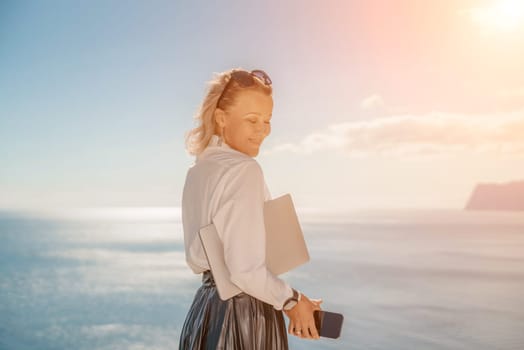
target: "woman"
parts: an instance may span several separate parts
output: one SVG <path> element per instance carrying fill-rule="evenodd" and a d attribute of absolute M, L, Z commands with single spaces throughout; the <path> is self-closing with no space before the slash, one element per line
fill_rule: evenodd
<path fill-rule="evenodd" d="M 254 158 L 258 155 L 261 144 L 271 131 L 270 122 L 273 108 L 271 80 L 265 72 L 258 70 L 249 72 L 242 69 L 233 69 L 216 75 L 209 84 L 207 94 L 196 117 L 199 125 L 188 133 L 186 140 L 190 154 L 196 156 L 195 163 L 188 169 L 182 197 L 182 215 L 186 261 L 194 273 L 202 273 L 202 284 L 196 292 L 181 331 L 179 349 L 266 349 L 277 350 L 288 349 L 288 342 L 283 312 L 289 317 L 288 332 L 302 338 L 318 339 L 319 335 L 314 323 L 313 310 L 320 310 L 321 300 L 310 299 L 270 272 L 265 266 L 265 231 L 263 215 L 264 200 L 271 199 L 260 165 Z M 198 234 L 200 228 L 211 223 L 215 225 L 224 246 L 224 257 L 231 274 L 231 279 L 243 292 L 225 301 L 220 299 Z"/>

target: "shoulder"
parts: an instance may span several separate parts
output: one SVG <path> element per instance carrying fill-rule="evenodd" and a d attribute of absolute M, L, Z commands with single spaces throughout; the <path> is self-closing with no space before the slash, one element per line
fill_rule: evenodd
<path fill-rule="evenodd" d="M 214 147 L 206 150 L 199 158 L 195 165 L 197 167 L 201 166 L 206 168 L 211 167 L 217 170 L 220 169 L 219 173 L 233 175 L 236 173 L 262 173 L 262 168 L 256 159 L 239 151 L 235 150 Z"/>
<path fill-rule="evenodd" d="M 221 150 L 209 150 L 193 165 L 189 169 L 188 174 L 191 173 L 191 177 L 206 179 L 205 182 L 212 182 L 217 181 L 218 187 L 223 186 L 245 184 L 251 184 L 260 182 L 264 182 L 264 177 L 262 168 L 256 159 L 237 151 Z"/>
<path fill-rule="evenodd" d="M 245 182 L 249 182 L 260 181 L 263 177 L 263 171 L 259 163 L 253 158 L 249 157 L 250 158 L 245 158 L 231 165 L 224 173 L 230 180 L 234 181 Z"/>
<path fill-rule="evenodd" d="M 236 150 L 218 147 L 210 147 L 203 151 L 197 158 L 195 165 L 213 164 L 225 168 L 241 167 L 244 163 L 254 161 L 256 162 L 256 160 L 249 156 L 243 153 Z"/>
<path fill-rule="evenodd" d="M 222 188 L 225 196 L 239 197 L 247 197 L 252 198 L 253 196 L 260 197 L 265 196 L 265 183 L 263 171 L 259 163 L 254 158 L 249 158 L 242 161 L 229 168 L 223 175 L 220 180 L 220 188 Z"/>

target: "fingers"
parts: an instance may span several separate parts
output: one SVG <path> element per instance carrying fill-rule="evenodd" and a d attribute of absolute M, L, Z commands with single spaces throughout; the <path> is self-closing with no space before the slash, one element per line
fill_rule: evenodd
<path fill-rule="evenodd" d="M 300 338 L 310 338 L 309 331 L 307 325 L 307 323 L 305 323 L 290 321 L 288 328 L 288 333 Z"/>
<path fill-rule="evenodd" d="M 315 324 L 314 319 L 311 319 L 308 324 L 308 328 L 311 336 L 311 338 L 318 339 L 320 338 L 318 331 Z"/>
<path fill-rule="evenodd" d="M 307 334 L 307 327 L 304 327 L 298 324 L 299 323 L 290 322 L 288 329 L 288 334 L 291 334 L 298 337 L 302 338 L 306 337 L 303 335 Z"/>
<path fill-rule="evenodd" d="M 305 327 L 302 327 L 302 329 L 300 333 L 294 333 L 295 336 L 305 339 L 318 339 L 319 335 L 313 321 L 313 324 Z"/>
<path fill-rule="evenodd" d="M 307 339 L 320 339 L 319 331 L 316 328 L 314 316 L 314 310 L 321 310 L 320 304 L 324 301 L 321 299 L 309 299 L 305 296 L 304 303 L 297 305 L 293 312 L 286 312 L 286 314 L 289 318 L 288 333 L 300 338 Z"/>
<path fill-rule="evenodd" d="M 288 333 L 301 338 L 305 338 L 305 336 L 308 332 L 307 328 L 297 324 L 293 324 L 292 326 L 291 324 L 288 330 Z"/>
<path fill-rule="evenodd" d="M 316 328 L 314 320 L 312 320 L 303 326 L 294 325 L 290 325 L 288 329 L 288 333 L 300 338 L 307 339 L 319 339 L 320 337 Z"/>

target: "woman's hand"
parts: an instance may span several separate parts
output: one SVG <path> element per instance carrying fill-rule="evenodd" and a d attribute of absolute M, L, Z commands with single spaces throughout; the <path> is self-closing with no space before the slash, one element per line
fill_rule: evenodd
<path fill-rule="evenodd" d="M 315 325 L 314 315 L 313 314 L 314 310 L 321 310 L 320 303 L 322 303 L 322 299 L 309 299 L 306 295 L 302 294 L 299 302 L 290 310 L 283 310 L 290 320 L 289 322 L 288 333 L 302 338 L 311 339 L 319 339 L 319 335 Z"/>

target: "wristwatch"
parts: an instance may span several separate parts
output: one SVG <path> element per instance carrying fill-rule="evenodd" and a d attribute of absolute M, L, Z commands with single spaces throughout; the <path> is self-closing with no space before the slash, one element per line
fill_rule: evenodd
<path fill-rule="evenodd" d="M 289 310 L 293 308 L 298 302 L 301 298 L 301 293 L 296 290 L 293 288 L 292 287 L 293 295 L 284 302 L 283 307 L 284 310 Z"/>

